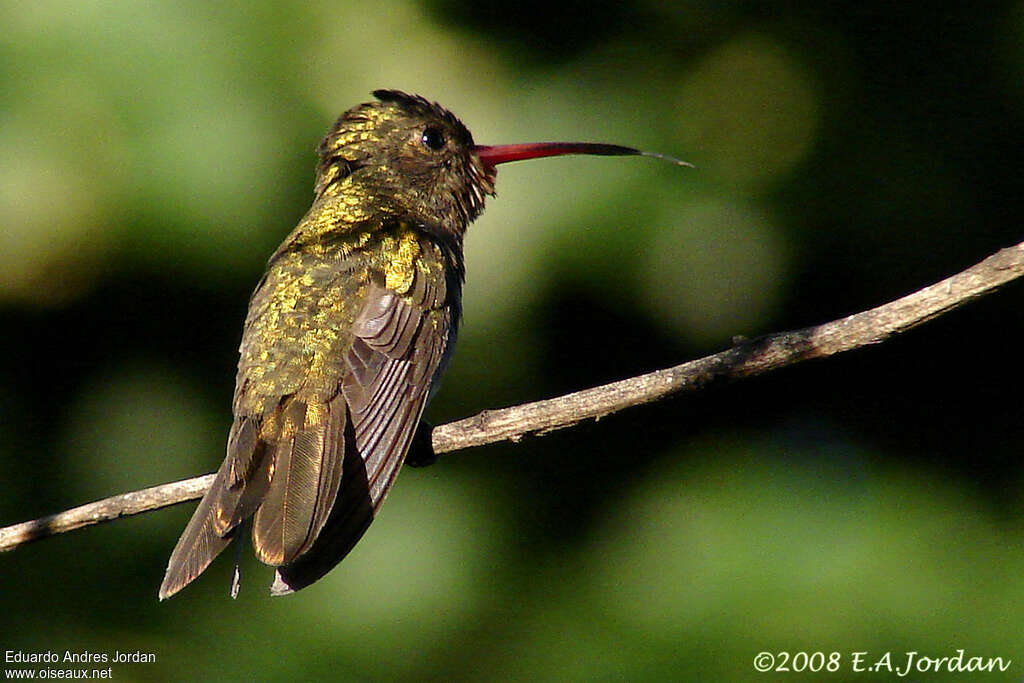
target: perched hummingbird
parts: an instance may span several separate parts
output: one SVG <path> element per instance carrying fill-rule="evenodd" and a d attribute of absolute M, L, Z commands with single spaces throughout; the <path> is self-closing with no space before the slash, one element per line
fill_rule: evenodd
<path fill-rule="evenodd" d="M 394 90 L 377 90 L 376 99 L 343 113 L 320 145 L 312 207 L 269 260 L 267 270 L 251 298 L 242 338 L 226 458 L 174 549 L 158 596 L 168 598 L 196 578 L 251 519 L 253 547 L 259 560 L 277 568 L 272 594 L 292 593 L 316 581 L 342 560 L 366 531 L 405 460 L 425 406 L 453 352 L 461 309 L 461 290 L 464 279 L 463 238 L 468 225 L 483 211 L 485 195 L 493 195 L 497 163 L 568 154 L 628 155 L 649 154 L 626 146 L 585 143 L 542 143 L 496 146 L 476 146 L 469 131 L 453 114 L 432 102 Z"/>

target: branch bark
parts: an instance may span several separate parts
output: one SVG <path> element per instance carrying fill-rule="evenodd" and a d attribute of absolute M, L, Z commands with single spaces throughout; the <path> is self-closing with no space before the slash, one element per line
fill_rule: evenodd
<path fill-rule="evenodd" d="M 1000 251 L 964 271 L 887 304 L 817 326 L 773 334 L 752 340 L 739 340 L 734 347 L 716 354 L 647 374 L 545 400 L 485 412 L 434 428 L 430 437 L 436 455 L 505 440 L 518 441 L 528 435 L 541 435 L 591 419 L 597 419 L 631 406 L 652 402 L 681 392 L 696 390 L 713 382 L 754 376 L 810 359 L 822 358 L 882 341 L 946 313 L 1024 275 L 1024 242 Z M 215 476 L 211 474 L 122 494 L 31 521 L 0 528 L 0 551 L 7 551 L 32 541 L 125 516 L 154 510 L 202 497 Z"/>

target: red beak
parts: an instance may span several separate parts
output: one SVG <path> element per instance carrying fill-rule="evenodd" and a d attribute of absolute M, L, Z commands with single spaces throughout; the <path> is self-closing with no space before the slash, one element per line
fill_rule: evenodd
<path fill-rule="evenodd" d="M 680 165 L 693 166 L 689 163 L 664 155 L 612 144 L 560 142 L 542 142 L 492 146 L 478 145 L 472 148 L 485 165 L 492 168 L 498 164 L 521 160 L 564 155 L 595 155 L 616 156 L 639 155 L 664 159 Z"/>

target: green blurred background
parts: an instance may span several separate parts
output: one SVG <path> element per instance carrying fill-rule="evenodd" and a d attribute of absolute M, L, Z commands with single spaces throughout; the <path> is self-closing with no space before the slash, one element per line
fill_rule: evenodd
<path fill-rule="evenodd" d="M 266 258 L 309 206 L 315 145 L 337 115 L 381 87 L 399 87 L 437 100 L 458 114 L 481 143 L 561 139 L 619 142 L 676 155 L 696 163 L 695 171 L 641 159 L 563 158 L 502 167 L 497 197 L 467 237 L 466 319 L 454 363 L 428 415 L 436 423 L 630 376 L 726 348 L 730 339 L 819 323 L 896 298 L 1020 240 L 1024 184 L 1024 2 L 924 3 L 559 2 L 471 3 L 462 0 L 250 3 L 51 2 L 0 3 L 0 442 L 0 524 L 17 522 L 112 494 L 213 471 L 223 456 L 241 322 Z M 316 586 L 286 599 L 266 595 L 271 573 L 246 554 L 241 598 L 229 600 L 230 552 L 181 595 L 161 605 L 155 595 L 170 551 L 193 508 L 188 504 L 39 542 L 0 557 L 0 649 L 154 652 L 158 663 L 114 666 L 116 680 L 765 680 L 822 677 L 755 674 L 751 660 L 758 651 L 840 651 L 845 667 L 827 680 L 865 680 L 847 668 L 852 651 L 1002 656 L 1024 675 L 1024 509 L 1021 488 L 1023 288 L 1013 287 L 879 347 L 667 401 L 540 438 L 448 455 L 429 470 L 404 471 L 374 526 L 348 559 Z"/>

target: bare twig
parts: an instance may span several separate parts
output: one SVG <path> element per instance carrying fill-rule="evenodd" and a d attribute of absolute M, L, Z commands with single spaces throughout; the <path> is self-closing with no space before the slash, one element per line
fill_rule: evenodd
<path fill-rule="evenodd" d="M 501 409 L 485 411 L 472 417 L 435 427 L 431 436 L 434 452 L 439 454 L 505 440 L 517 441 L 527 435 L 539 435 L 573 425 L 585 419 L 597 419 L 630 406 L 645 404 L 680 392 L 698 389 L 712 382 L 753 376 L 809 359 L 822 358 L 881 341 L 943 314 L 1024 275 L 1024 243 L 1000 251 L 981 262 L 942 281 L 884 305 L 817 326 L 769 335 L 755 340 L 746 340 L 717 354 L 658 371 L 550 399 Z M 5 551 L 34 540 L 125 516 L 157 509 L 201 497 L 213 480 L 212 474 L 115 496 L 35 520 L 0 529 L 0 551 Z"/>

